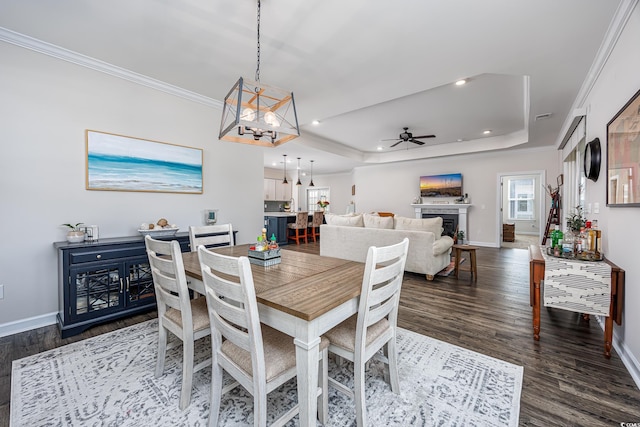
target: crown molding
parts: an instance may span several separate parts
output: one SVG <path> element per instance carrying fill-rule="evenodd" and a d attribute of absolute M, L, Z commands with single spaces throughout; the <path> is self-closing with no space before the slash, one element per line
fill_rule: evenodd
<path fill-rule="evenodd" d="M 570 110 L 572 112 L 565 119 L 564 123 L 556 141 L 556 147 L 561 150 L 575 128 L 572 128 L 574 120 L 574 112 L 583 108 L 586 101 L 608 59 L 615 47 L 620 36 L 623 31 L 639 0 L 622 0 L 618 7 L 587 75 Z"/>
<path fill-rule="evenodd" d="M 0 40 L 24 48 L 103 73 L 163 92 L 211 107 L 222 110 L 222 102 L 199 94 L 117 66 L 61 47 L 8 29 L 0 26 Z"/>

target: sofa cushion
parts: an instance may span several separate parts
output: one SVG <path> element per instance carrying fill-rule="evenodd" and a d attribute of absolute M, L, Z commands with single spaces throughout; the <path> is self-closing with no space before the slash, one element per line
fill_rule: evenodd
<path fill-rule="evenodd" d="M 387 229 L 394 229 L 394 222 L 393 217 L 383 217 L 376 214 L 369 214 L 365 213 L 363 216 L 364 227 L 368 228 Z"/>
<path fill-rule="evenodd" d="M 327 224 L 332 225 L 343 226 L 360 227 L 364 227 L 363 217 L 362 214 L 357 214 L 339 215 L 328 213 L 325 216 L 325 220 Z"/>
<path fill-rule="evenodd" d="M 442 223 L 442 217 L 426 218 L 414 218 L 398 217 L 394 217 L 395 229 L 400 230 L 422 231 L 426 231 L 434 233 L 436 240 L 440 238 L 443 232 Z"/>

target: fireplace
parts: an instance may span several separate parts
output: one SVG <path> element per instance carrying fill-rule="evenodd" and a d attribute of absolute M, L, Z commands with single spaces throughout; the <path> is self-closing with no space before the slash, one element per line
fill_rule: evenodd
<path fill-rule="evenodd" d="M 456 230 L 465 232 L 465 239 L 469 239 L 468 226 L 468 209 L 473 205 L 469 204 L 447 203 L 425 203 L 421 204 L 411 204 L 415 211 L 416 218 L 420 218 L 443 217 L 443 235 L 453 236 Z"/>
<path fill-rule="evenodd" d="M 453 237 L 456 230 L 458 226 L 458 214 L 440 214 L 426 213 L 422 213 L 422 218 L 428 218 L 441 217 L 443 221 L 443 235 L 447 235 Z"/>

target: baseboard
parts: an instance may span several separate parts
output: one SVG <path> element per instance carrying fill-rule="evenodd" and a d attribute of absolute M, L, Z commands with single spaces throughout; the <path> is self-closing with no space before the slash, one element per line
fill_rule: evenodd
<path fill-rule="evenodd" d="M 640 363 L 637 359 L 621 339 L 620 339 L 614 328 L 612 342 L 614 348 L 620 357 L 624 365 L 627 369 L 635 383 L 637 388 L 640 389 Z M 604 332 L 604 323 L 601 316 L 596 316 L 598 323 Z"/>
<path fill-rule="evenodd" d="M 48 326 L 56 323 L 57 311 L 52 313 L 46 314 L 3 324 L 0 324 L 0 337 L 11 335 L 42 327 Z"/>

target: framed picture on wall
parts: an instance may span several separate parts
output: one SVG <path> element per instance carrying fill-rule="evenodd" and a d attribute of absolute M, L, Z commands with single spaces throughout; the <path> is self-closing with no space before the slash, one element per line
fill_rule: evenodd
<path fill-rule="evenodd" d="M 166 143 L 96 131 L 86 130 L 86 190 L 153 192 L 203 194 L 203 151 L 199 149 Z"/>
<path fill-rule="evenodd" d="M 624 206 L 640 206 L 640 89 L 613 118 L 607 125 L 607 206 L 615 207 Z"/>

